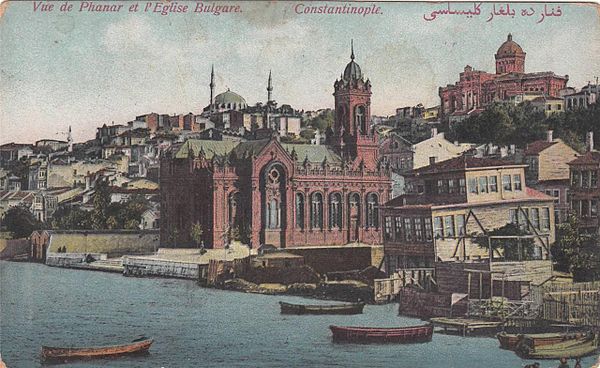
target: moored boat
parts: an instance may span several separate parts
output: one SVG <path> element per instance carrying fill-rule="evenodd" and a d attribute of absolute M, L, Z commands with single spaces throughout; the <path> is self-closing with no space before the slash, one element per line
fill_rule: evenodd
<path fill-rule="evenodd" d="M 337 304 L 339 305 L 304 305 L 279 302 L 282 314 L 293 314 L 300 315 L 311 314 L 315 315 L 326 314 L 341 314 L 345 315 L 362 314 L 365 303 Z"/>
<path fill-rule="evenodd" d="M 599 347 L 599 339 L 598 335 L 590 334 L 584 338 L 569 340 L 551 344 L 534 347 L 531 339 L 524 337 L 515 351 L 520 357 L 528 359 L 549 359 L 572 358 L 577 358 L 590 355 L 597 351 Z"/>
<path fill-rule="evenodd" d="M 42 362 L 56 362 L 80 359 L 85 359 L 140 354 L 147 353 L 154 340 L 145 338 L 143 339 L 139 339 L 129 344 L 107 346 L 89 347 L 71 347 L 67 348 L 59 347 L 52 347 L 42 346 L 41 358 Z"/>
<path fill-rule="evenodd" d="M 515 350 L 523 339 L 526 338 L 530 339 L 531 346 L 535 347 L 553 344 L 570 340 L 585 339 L 589 334 L 589 332 L 556 333 L 525 334 L 512 334 L 501 332 L 496 335 L 496 336 L 500 343 L 500 348 L 510 350 Z"/>
<path fill-rule="evenodd" d="M 344 327 L 331 325 L 330 328 L 333 334 L 333 342 L 340 342 L 373 343 L 418 343 L 431 341 L 433 333 L 433 324 L 427 324 L 425 325 L 404 327 L 386 328 L 356 327 Z"/>

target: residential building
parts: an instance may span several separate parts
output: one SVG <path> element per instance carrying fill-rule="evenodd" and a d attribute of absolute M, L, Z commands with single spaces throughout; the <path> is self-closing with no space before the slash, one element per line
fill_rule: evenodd
<path fill-rule="evenodd" d="M 568 192 L 570 184 L 569 163 L 578 156 L 577 152 L 561 140 L 553 138 L 553 131 L 548 130 L 546 140 L 540 140 L 528 144 L 524 152 L 524 157 L 523 162 L 528 165 L 526 172 L 526 182 L 528 186 L 555 198 L 554 214 L 556 223 L 560 223 L 565 220 L 570 209 L 570 204 L 568 198 Z"/>
<path fill-rule="evenodd" d="M 536 243 L 528 256 L 537 259 L 548 259 L 550 246 L 554 241 L 554 198 L 527 187 L 525 180 L 525 166 L 503 160 L 463 156 L 436 163 L 414 170 L 407 178 L 407 194 L 394 198 L 382 207 L 384 234 L 385 265 L 389 274 L 399 268 L 422 267 L 432 267 L 435 262 L 491 260 L 495 258 L 505 261 L 509 260 L 502 249 L 494 250 L 477 244 L 477 237 L 484 236 L 493 230 L 512 223 L 529 232 Z"/>
<path fill-rule="evenodd" d="M 594 149 L 593 133 L 588 131 L 587 138 L 587 152 L 569 163 L 571 179 L 570 194 L 570 202 L 572 211 L 578 218 L 581 229 L 585 232 L 593 234 L 600 234 L 600 223 L 598 215 L 598 208 L 600 201 L 600 187 L 598 183 L 600 171 L 600 152 Z"/>

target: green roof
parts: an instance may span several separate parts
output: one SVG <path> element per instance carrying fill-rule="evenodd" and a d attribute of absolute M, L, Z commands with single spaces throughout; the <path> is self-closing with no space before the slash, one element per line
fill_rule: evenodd
<path fill-rule="evenodd" d="M 207 159 L 211 159 L 215 156 L 223 156 L 229 154 L 239 143 L 231 141 L 217 141 L 207 140 L 189 139 L 179 148 L 175 154 L 175 158 L 187 158 L 191 148 L 194 156 L 198 156 L 201 149 Z"/>
<path fill-rule="evenodd" d="M 329 163 L 341 163 L 341 158 L 326 146 L 322 145 L 296 144 L 292 144 L 282 143 L 283 148 L 291 155 L 292 151 L 295 150 L 297 157 L 297 162 L 303 162 L 307 157 L 309 162 L 320 163 L 326 158 Z"/>
<path fill-rule="evenodd" d="M 202 149 L 206 158 L 211 159 L 216 156 L 217 158 L 226 156 L 233 152 L 237 158 L 254 156 L 259 154 L 262 150 L 270 141 L 269 139 L 243 142 L 202 140 L 194 139 L 189 139 L 178 148 L 175 154 L 175 158 L 187 158 L 191 148 L 192 153 L 197 157 Z M 341 163 L 341 158 L 326 146 L 320 145 L 298 144 L 280 143 L 290 156 L 294 150 L 296 152 L 297 162 L 303 162 L 307 157 L 309 162 L 316 163 L 322 163 L 325 157 L 329 163 Z"/>

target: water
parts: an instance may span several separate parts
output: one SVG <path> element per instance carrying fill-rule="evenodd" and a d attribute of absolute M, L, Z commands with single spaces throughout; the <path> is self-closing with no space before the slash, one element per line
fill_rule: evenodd
<path fill-rule="evenodd" d="M 155 338 L 148 356 L 77 362 L 61 365 L 68 368 L 77 367 L 298 367 L 374 367 L 517 368 L 527 363 L 510 352 L 499 349 L 497 341 L 492 338 L 461 337 L 434 334 L 432 343 L 411 345 L 370 345 L 332 344 L 328 325 L 333 324 L 348 325 L 395 326 L 421 324 L 419 320 L 397 316 L 397 305 L 365 306 L 365 314 L 354 316 L 286 316 L 279 313 L 278 301 L 307 302 L 303 298 L 248 294 L 201 288 L 193 282 L 180 280 L 127 278 L 117 274 L 53 268 L 38 264 L 0 262 L 1 289 L 0 312 L 0 351 L 9 368 L 39 367 L 40 346 L 97 345 L 126 343 L 141 335 Z M 541 367 L 557 367 L 557 362 L 543 362 Z M 591 366 L 594 358 L 586 358 L 584 367 Z"/>

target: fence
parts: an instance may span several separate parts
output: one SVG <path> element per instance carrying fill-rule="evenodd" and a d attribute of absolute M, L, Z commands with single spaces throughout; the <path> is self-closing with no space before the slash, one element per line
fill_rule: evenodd
<path fill-rule="evenodd" d="M 600 282 L 588 282 L 584 283 L 551 283 L 533 288 L 532 293 L 532 301 L 539 306 L 541 318 L 549 321 L 574 324 L 579 325 L 600 327 Z"/>
<path fill-rule="evenodd" d="M 435 268 L 410 268 L 406 269 L 400 269 L 392 275 L 392 277 L 385 279 L 374 279 L 374 298 L 375 302 L 385 302 L 394 299 L 400 292 L 403 287 L 410 285 L 415 285 L 424 289 L 428 289 L 435 273 Z"/>

